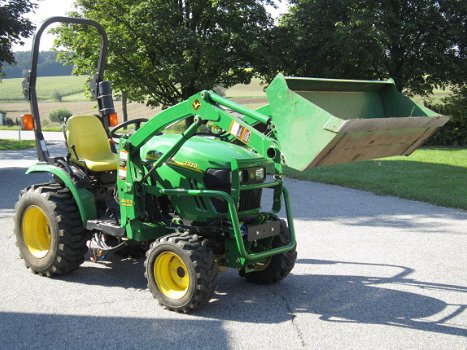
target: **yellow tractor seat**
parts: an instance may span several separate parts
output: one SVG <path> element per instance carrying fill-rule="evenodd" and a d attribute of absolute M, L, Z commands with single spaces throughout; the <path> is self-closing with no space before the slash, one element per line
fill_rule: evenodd
<path fill-rule="evenodd" d="M 113 171 L 117 169 L 117 155 L 111 151 L 109 140 L 101 121 L 96 116 L 90 115 L 73 116 L 68 119 L 66 123 L 66 139 L 68 151 L 71 155 L 71 161 L 78 165 L 83 165 L 83 162 L 78 161 L 77 157 L 86 164 L 87 169 L 94 172 Z"/>

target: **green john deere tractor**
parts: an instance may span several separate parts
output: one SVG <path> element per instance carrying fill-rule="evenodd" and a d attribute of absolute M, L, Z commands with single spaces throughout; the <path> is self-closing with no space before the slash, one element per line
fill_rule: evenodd
<path fill-rule="evenodd" d="M 188 312 L 207 304 L 216 289 L 218 271 L 233 267 L 249 282 L 268 284 L 281 280 L 291 272 L 296 258 L 296 242 L 289 196 L 283 181 L 283 166 L 298 169 L 410 153 L 448 120 L 398 93 L 392 80 L 364 81 L 275 77 L 266 91 L 269 104 L 257 110 L 250 110 L 209 91 L 203 91 L 176 105 L 163 111 L 153 118 L 131 120 L 109 128 L 115 112 L 109 82 L 103 80 L 107 41 L 105 32 L 98 23 L 84 19 L 54 17 L 47 20 L 37 32 L 33 45 L 32 68 L 24 83 L 25 94 L 31 105 L 31 115 L 24 117 L 24 125 L 34 128 L 39 162 L 28 169 L 26 173 L 49 172 L 54 181 L 30 186 L 23 190 L 16 206 L 15 231 L 21 258 L 33 272 L 47 276 L 66 274 L 77 269 L 83 262 L 89 248 L 97 253 L 137 247 L 146 251 L 145 272 L 150 290 L 163 306 L 173 311 Z M 65 127 L 67 154 L 62 157 L 51 157 L 42 134 L 35 87 L 38 51 L 41 34 L 48 25 L 55 22 L 82 24 L 94 27 L 102 37 L 98 70 L 90 87 L 98 105 L 99 115 L 78 115 L 68 118 Z M 193 116 L 194 122 L 183 134 L 163 134 L 166 127 Z M 265 208 L 261 200 L 263 190 L 272 190 L 272 208 Z M 206 133 L 204 125 L 208 122 L 219 130 Z M 131 124 L 135 124 L 132 132 L 116 133 Z M 286 221 L 277 216 L 281 207 L 285 207 Z M 120 135 L 117 149 L 108 141 Z"/>

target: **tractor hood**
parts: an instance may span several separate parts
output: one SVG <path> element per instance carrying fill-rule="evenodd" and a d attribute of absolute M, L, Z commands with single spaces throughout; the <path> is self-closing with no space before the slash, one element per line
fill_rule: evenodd
<path fill-rule="evenodd" d="M 241 160 L 251 160 L 253 164 L 264 161 L 260 155 L 244 147 L 218 140 L 212 137 L 195 136 L 190 138 L 168 163 L 173 163 L 197 170 L 204 171 L 209 168 L 217 168 L 221 169 L 230 168 L 232 159 Z M 141 148 L 140 155 L 142 160 L 151 161 L 157 160 L 161 154 L 165 153 L 173 144 L 179 140 L 182 136 L 178 134 L 164 134 L 166 135 L 155 136 Z"/>

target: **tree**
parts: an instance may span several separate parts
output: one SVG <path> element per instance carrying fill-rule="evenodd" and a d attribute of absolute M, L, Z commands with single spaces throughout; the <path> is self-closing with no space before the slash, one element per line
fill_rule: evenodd
<path fill-rule="evenodd" d="M 70 75 L 72 71 L 72 67 L 63 65 L 56 61 L 57 51 L 41 51 L 38 59 L 37 72 L 38 76 L 57 76 Z M 3 72 L 6 78 L 17 78 L 24 77 L 24 73 L 28 71 L 31 67 L 31 63 L 32 51 L 18 51 L 13 54 L 15 62 L 14 64 L 5 64 L 3 67 Z"/>
<path fill-rule="evenodd" d="M 352 5 L 355 1 L 343 0 L 307 0 L 303 1 L 293 1 L 288 13 L 281 18 L 280 25 L 272 30 L 269 34 L 269 55 L 274 59 L 261 62 L 265 65 L 258 68 L 262 75 L 266 75 L 270 80 L 279 70 L 289 75 L 336 78 L 369 78 L 375 75 L 375 71 L 380 70 L 375 61 L 380 54 L 376 54 L 380 49 L 378 45 L 371 40 L 370 29 L 366 22 L 352 18 Z M 353 23 L 352 28 L 345 25 L 349 23 Z M 367 64 L 361 65 L 361 61 Z"/>
<path fill-rule="evenodd" d="M 61 123 L 63 122 L 68 118 L 72 116 L 72 113 L 68 110 L 64 108 L 58 108 L 60 109 L 53 110 L 53 111 L 49 113 L 49 118 L 52 122 Z"/>
<path fill-rule="evenodd" d="M 394 79 L 398 88 L 409 93 L 428 94 L 437 86 L 443 87 L 449 84 L 465 84 L 467 68 L 465 41 L 467 10 L 467 2 L 459 0 L 293 0 L 291 9 L 282 19 L 276 35 L 286 47 L 283 60 L 272 69 L 284 71 L 288 74 L 337 78 L 381 78 L 390 76 Z"/>
<path fill-rule="evenodd" d="M 128 98 L 133 101 L 145 102 L 152 106 L 170 106 L 204 89 L 210 89 L 217 85 L 228 87 L 238 83 L 249 83 L 253 72 L 244 68 L 253 63 L 257 54 L 255 42 L 261 39 L 263 30 L 271 25 L 271 19 L 264 7 L 270 0 L 107 0 L 76 0 L 77 11 L 72 16 L 89 18 L 97 21 L 106 29 L 110 44 L 106 77 L 112 81 L 115 90 L 128 93 Z M 97 57 L 98 37 L 94 31 L 75 26 L 62 26 L 57 31 L 59 35 L 57 44 L 65 46 L 75 52 L 70 57 L 62 57 L 63 60 L 74 64 L 76 74 L 90 73 L 94 70 Z"/>
<path fill-rule="evenodd" d="M 428 140 L 427 144 L 431 145 L 456 146 L 467 146 L 467 86 L 464 84 L 463 86 L 454 88 L 453 93 L 439 101 L 435 102 L 429 101 L 425 101 L 425 105 L 431 109 L 436 111 L 441 114 L 450 116 L 451 120 L 446 125 L 441 128 Z"/>
<path fill-rule="evenodd" d="M 34 27 L 30 21 L 23 16 L 37 7 L 37 6 L 32 0 L 0 0 L 0 75 L 1 75 L 4 62 L 11 64 L 15 62 L 12 50 L 12 46 L 15 44 L 24 44 L 22 38 L 28 37 L 32 34 Z"/>

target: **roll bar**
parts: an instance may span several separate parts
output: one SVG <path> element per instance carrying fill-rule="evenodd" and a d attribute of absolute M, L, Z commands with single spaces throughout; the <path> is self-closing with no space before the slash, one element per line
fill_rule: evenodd
<path fill-rule="evenodd" d="M 39 161 L 48 162 L 49 158 L 49 153 L 42 133 L 40 119 L 38 104 L 38 100 L 36 92 L 37 70 L 40 42 L 42 34 L 48 26 L 54 23 L 63 23 L 84 25 L 94 27 L 101 37 L 101 42 L 98 62 L 97 71 L 91 84 L 91 91 L 93 99 L 97 99 L 99 95 L 99 83 L 103 81 L 103 78 L 107 55 L 108 39 L 104 29 L 100 24 L 92 20 L 80 18 L 63 17 L 59 16 L 46 19 L 39 28 L 33 37 L 32 50 L 31 70 L 28 73 L 23 82 L 23 94 L 30 103 L 30 107 L 34 122 L 34 130 L 36 143 L 36 147 Z"/>

